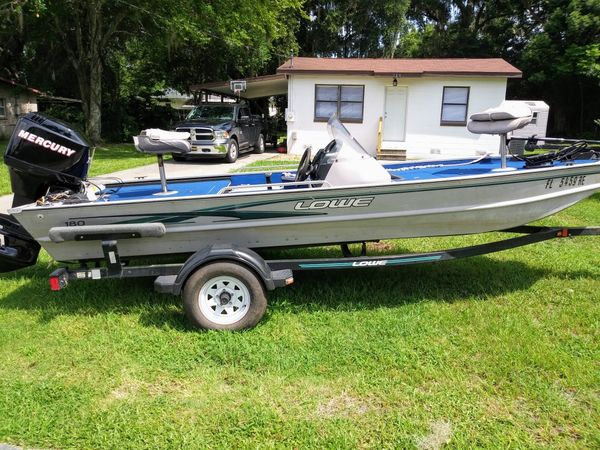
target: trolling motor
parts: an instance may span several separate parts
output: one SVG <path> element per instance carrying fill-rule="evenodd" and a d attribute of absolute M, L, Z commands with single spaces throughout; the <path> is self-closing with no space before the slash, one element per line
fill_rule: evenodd
<path fill-rule="evenodd" d="M 543 141 L 556 147 L 556 143 L 563 146 L 557 150 L 551 151 L 535 155 L 510 155 L 514 158 L 525 162 L 525 168 L 533 168 L 551 165 L 555 162 L 567 162 L 579 159 L 600 159 L 600 147 L 598 147 L 600 141 L 586 140 L 580 140 L 564 138 L 547 138 L 549 137 L 537 138 L 535 136 L 527 138 L 511 138 L 514 140 L 526 140 L 525 149 L 537 148 L 536 141 Z"/>
<path fill-rule="evenodd" d="M 35 202 L 51 191 L 64 191 L 79 192 L 83 190 L 83 181 L 87 175 L 90 162 L 89 155 L 90 146 L 84 138 L 67 124 L 39 113 L 29 113 L 19 119 L 10 139 L 4 155 L 4 162 L 8 166 L 13 196 L 12 208 Z M 0 272 L 12 271 L 35 264 L 40 246 L 28 232 L 10 215 L 0 214 Z"/>

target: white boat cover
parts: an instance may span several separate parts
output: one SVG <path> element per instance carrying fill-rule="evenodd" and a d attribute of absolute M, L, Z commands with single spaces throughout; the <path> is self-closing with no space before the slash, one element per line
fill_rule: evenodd
<path fill-rule="evenodd" d="M 185 140 L 190 138 L 190 132 L 182 132 L 170 131 L 159 129 L 146 129 L 141 132 L 141 135 L 145 135 L 154 140 L 161 140 L 165 141 L 174 140 L 178 140 L 182 139 Z"/>
<path fill-rule="evenodd" d="M 186 132 L 173 132 L 160 129 L 146 129 L 141 132 L 139 136 L 134 136 L 133 138 L 136 149 L 141 152 L 155 154 L 176 153 L 181 154 L 190 152 L 191 146 L 189 141 L 190 133 Z"/>

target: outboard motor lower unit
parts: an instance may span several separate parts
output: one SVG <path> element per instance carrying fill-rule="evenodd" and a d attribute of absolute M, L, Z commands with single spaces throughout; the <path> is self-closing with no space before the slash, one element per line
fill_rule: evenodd
<path fill-rule="evenodd" d="M 18 120 L 5 152 L 4 161 L 8 167 L 14 196 L 12 206 L 15 207 L 34 202 L 44 196 L 50 191 L 79 191 L 83 189 L 83 179 L 87 176 L 90 146 L 82 136 L 66 124 L 38 113 L 29 113 Z M 39 250 L 39 244 L 10 216 L 0 214 L 0 272 L 9 271 L 35 264 Z"/>

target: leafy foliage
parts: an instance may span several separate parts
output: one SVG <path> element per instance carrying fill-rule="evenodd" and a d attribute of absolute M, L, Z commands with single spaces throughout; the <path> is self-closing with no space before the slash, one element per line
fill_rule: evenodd
<path fill-rule="evenodd" d="M 596 0 L 505 0 L 497 2 L 478 0 L 305 0 L 251 1 L 215 0 L 209 2 L 190 0 L 158 1 L 98 0 L 14 0 L 0 4 L 0 76 L 29 84 L 53 94 L 83 99 L 84 124 L 94 139 L 99 139 L 101 122 L 104 138 L 118 139 L 150 120 L 167 125 L 173 118 L 166 109 L 159 108 L 153 98 L 169 86 L 186 92 L 192 84 L 271 73 L 292 53 L 313 56 L 360 57 L 503 57 L 524 71 L 524 79 L 509 82 L 509 98 L 543 99 L 551 105 L 551 132 L 568 135 L 593 134 L 596 129 L 593 120 L 600 117 L 600 104 L 594 100 L 600 95 L 600 2 Z"/>
<path fill-rule="evenodd" d="M 368 2 L 357 0 L 337 0 L 333 1 L 317 0 L 310 0 L 306 4 L 307 17 L 303 20 L 299 36 L 302 52 L 310 56 L 365 57 L 394 57 L 402 42 L 402 38 L 408 30 L 406 15 L 409 4 L 408 0 L 393 1 L 387 0 L 376 0 Z"/>

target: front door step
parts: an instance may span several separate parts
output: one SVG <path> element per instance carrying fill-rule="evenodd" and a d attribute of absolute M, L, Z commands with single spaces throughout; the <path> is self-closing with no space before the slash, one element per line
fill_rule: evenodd
<path fill-rule="evenodd" d="M 377 154 L 377 160 L 387 160 L 402 161 L 406 160 L 406 149 L 382 149 Z"/>

